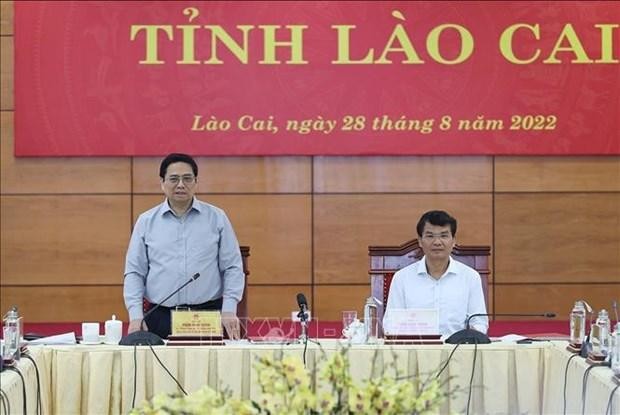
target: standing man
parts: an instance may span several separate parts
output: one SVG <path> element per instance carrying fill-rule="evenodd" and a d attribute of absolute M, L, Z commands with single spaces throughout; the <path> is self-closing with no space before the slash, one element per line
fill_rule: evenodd
<path fill-rule="evenodd" d="M 160 166 L 161 187 L 166 197 L 162 203 L 141 214 L 136 221 L 127 252 L 124 279 L 124 299 L 130 320 L 128 333 L 143 329 L 148 330 L 163 338 L 171 334 L 171 311 L 177 307 L 199 310 L 221 310 L 223 324 L 230 339 L 239 339 L 239 321 L 236 315 L 237 304 L 242 298 L 245 282 L 239 245 L 230 221 L 223 210 L 194 198 L 197 188 L 198 166 L 190 155 L 173 153 L 164 158 Z M 161 306 L 143 321 L 143 298 Z M 198 278 L 163 304 L 161 302 L 196 273 L 201 274 Z"/>
<path fill-rule="evenodd" d="M 424 254 L 422 259 L 396 272 L 391 283 L 386 310 L 395 309 L 418 308 L 437 309 L 439 317 L 439 333 L 446 337 L 464 328 L 467 317 L 479 313 L 486 314 L 486 309 L 480 274 L 477 271 L 464 264 L 453 259 L 450 255 L 455 244 L 455 236 L 457 228 L 457 220 L 444 211 L 429 211 L 422 215 L 417 225 L 418 242 Z M 488 318 L 484 316 L 476 316 L 470 321 L 471 327 L 485 334 L 488 328 Z M 390 322 L 384 319 L 384 325 L 387 324 L 389 331 Z"/>

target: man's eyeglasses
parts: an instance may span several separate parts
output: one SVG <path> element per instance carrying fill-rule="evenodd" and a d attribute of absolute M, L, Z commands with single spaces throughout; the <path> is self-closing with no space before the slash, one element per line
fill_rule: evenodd
<path fill-rule="evenodd" d="M 435 240 L 437 238 L 442 242 L 449 242 L 452 238 L 452 237 L 451 233 L 447 232 L 443 232 L 439 234 L 429 233 L 427 233 L 423 234 L 422 238 L 424 241 L 431 242 Z"/>
<path fill-rule="evenodd" d="M 185 175 L 181 176 L 174 175 L 167 177 L 165 180 L 169 183 L 174 185 L 178 185 L 181 180 L 185 185 L 190 185 L 194 183 L 196 179 L 197 178 L 193 175 Z"/>

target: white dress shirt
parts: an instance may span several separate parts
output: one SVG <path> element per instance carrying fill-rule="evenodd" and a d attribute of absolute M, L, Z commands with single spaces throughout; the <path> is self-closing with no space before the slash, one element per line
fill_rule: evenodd
<path fill-rule="evenodd" d="M 480 274 L 470 267 L 450 257 L 448 268 L 444 274 L 438 279 L 433 278 L 427 271 L 425 257 L 420 260 L 396 272 L 394 276 L 390 287 L 386 309 L 427 309 L 432 308 L 438 310 L 440 334 L 446 337 L 464 328 L 467 317 L 479 313 L 486 313 L 486 309 Z M 488 317 L 476 317 L 471 319 L 469 326 L 486 334 L 488 327 Z"/>

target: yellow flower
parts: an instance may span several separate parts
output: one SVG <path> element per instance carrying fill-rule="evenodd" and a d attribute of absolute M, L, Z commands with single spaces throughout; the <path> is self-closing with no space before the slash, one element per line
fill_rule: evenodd
<path fill-rule="evenodd" d="M 332 411 L 335 407 L 337 403 L 337 400 L 333 393 L 322 392 L 317 398 L 315 402 L 315 410 L 321 413 L 328 413 Z"/>
<path fill-rule="evenodd" d="M 371 412 L 372 404 L 371 395 L 368 390 L 355 387 L 349 388 L 348 402 L 349 410 L 355 413 L 362 413 L 366 414 Z"/>
<path fill-rule="evenodd" d="M 154 415 L 171 413 L 193 415 L 253 415 L 263 413 L 275 415 L 307 414 L 313 412 L 324 414 L 376 414 L 387 415 L 409 413 L 429 414 L 437 411 L 443 398 L 440 382 L 433 378 L 425 383 L 416 378 L 397 379 L 395 374 L 354 382 L 351 376 L 347 349 L 342 349 L 332 354 L 326 361 L 316 380 L 316 385 L 299 357 L 288 355 L 277 361 L 269 357 L 261 357 L 257 359 L 254 366 L 257 374 L 257 380 L 261 388 L 261 397 L 254 402 L 246 399 L 233 398 L 231 391 L 219 392 L 215 391 L 206 386 L 188 396 L 160 394 L 139 408 L 133 410 L 131 414 L 142 415 Z"/>

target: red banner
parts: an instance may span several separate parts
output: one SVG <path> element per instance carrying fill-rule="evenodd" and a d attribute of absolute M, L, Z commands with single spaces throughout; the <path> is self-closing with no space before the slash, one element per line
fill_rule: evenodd
<path fill-rule="evenodd" d="M 179 151 L 197 155 L 315 155 L 520 154 L 525 155 L 620 154 L 620 2 L 124 2 L 15 2 L 15 155 L 20 156 L 147 156 Z"/>

